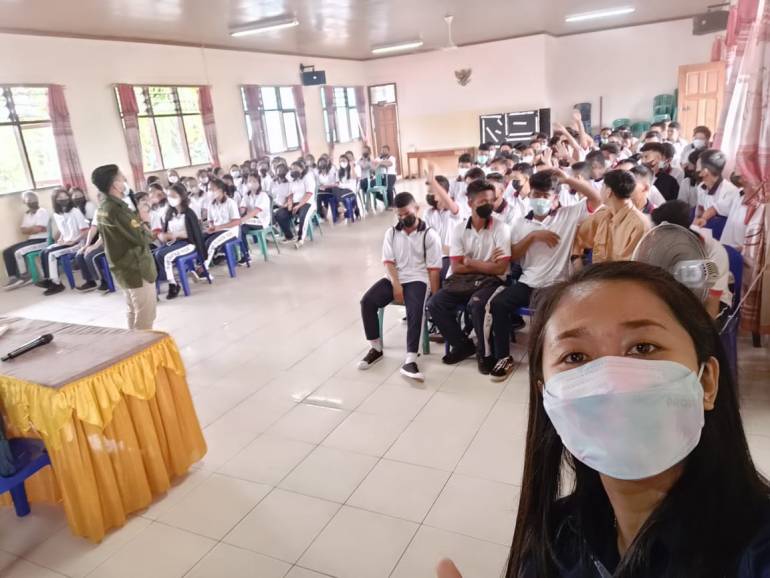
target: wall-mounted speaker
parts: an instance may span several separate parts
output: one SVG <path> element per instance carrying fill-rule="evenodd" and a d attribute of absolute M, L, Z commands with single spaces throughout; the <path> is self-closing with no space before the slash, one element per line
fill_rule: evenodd
<path fill-rule="evenodd" d="M 728 22 L 729 12 L 724 10 L 715 10 L 698 15 L 693 18 L 693 35 L 703 35 L 726 30 Z"/>
<path fill-rule="evenodd" d="M 321 85 L 326 84 L 326 78 L 325 71 L 320 71 L 310 70 L 301 72 L 301 76 L 302 84 L 306 86 Z"/>

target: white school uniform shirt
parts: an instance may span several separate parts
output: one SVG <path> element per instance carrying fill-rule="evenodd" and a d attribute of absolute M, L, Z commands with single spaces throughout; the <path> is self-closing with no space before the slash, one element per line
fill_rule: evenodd
<path fill-rule="evenodd" d="M 200 221 L 202 218 L 202 213 L 205 204 L 204 195 L 199 196 L 201 197 L 190 196 L 189 201 L 189 205 Z"/>
<path fill-rule="evenodd" d="M 745 243 L 746 227 L 747 229 L 746 219 L 748 207 L 743 204 L 743 195 L 739 193 L 733 197 L 733 201 L 728 213 L 726 223 L 721 238 L 721 243 L 735 248 L 742 247 Z"/>
<path fill-rule="evenodd" d="M 446 252 L 448 256 L 448 251 L 451 241 L 451 236 L 453 231 L 457 225 L 462 219 L 459 214 L 455 215 L 448 209 L 441 210 L 431 207 L 424 211 L 423 217 L 428 226 L 435 230 L 439 235 L 443 247 L 447 247 Z"/>
<path fill-rule="evenodd" d="M 359 184 L 358 183 L 359 180 L 356 174 L 356 167 L 352 165 L 349 178 L 340 179 L 340 172 L 337 173 L 338 180 L 338 186 L 341 188 L 350 190 L 353 192 L 357 192 Z"/>
<path fill-rule="evenodd" d="M 507 202 L 504 198 L 502 205 L 496 209 L 493 209 L 492 217 L 504 223 L 509 227 L 511 226 L 518 216 L 518 209 L 514 206 Z"/>
<path fill-rule="evenodd" d="M 167 227 L 167 231 L 172 234 L 177 235 L 181 233 L 186 233 L 186 219 L 184 213 L 176 213 L 168 222 Z"/>
<path fill-rule="evenodd" d="M 689 144 L 686 139 L 681 138 L 676 141 L 670 141 L 674 148 L 676 153 L 672 162 L 672 166 L 679 167 L 684 162 L 688 159 L 683 159 L 683 153 L 685 149 Z"/>
<path fill-rule="evenodd" d="M 338 182 L 337 171 L 335 167 L 331 167 L 327 173 L 323 174 L 319 172 L 317 177 L 319 186 L 336 186 Z"/>
<path fill-rule="evenodd" d="M 308 192 L 311 193 L 311 197 L 308 201 L 312 206 L 314 202 L 316 187 L 315 177 L 311 171 L 308 171 L 303 178 L 296 181 L 292 181 L 289 185 L 290 192 L 294 203 L 298 204 Z"/>
<path fill-rule="evenodd" d="M 28 239 L 47 239 L 48 235 L 48 228 L 50 217 L 48 210 L 44 208 L 39 208 L 33 213 L 25 212 L 23 217 L 21 226 L 22 228 L 35 227 L 44 227 L 46 230 L 42 232 L 29 235 Z"/>
<path fill-rule="evenodd" d="M 274 180 L 272 176 L 269 173 L 264 176 L 263 177 L 260 172 L 261 185 L 261 189 L 269 194 L 270 194 L 272 189 L 272 185 Z"/>
<path fill-rule="evenodd" d="M 689 178 L 685 178 L 681 184 L 678 194 L 678 199 L 687 203 L 691 208 L 695 208 L 698 204 L 698 199 L 699 185 L 692 184 Z"/>
<path fill-rule="evenodd" d="M 408 234 L 400 224 L 386 231 L 383 243 L 382 258 L 384 263 L 390 263 L 394 264 L 398 273 L 399 283 L 404 284 L 417 281 L 429 284 L 429 270 L 442 270 L 442 243 L 437 231 L 420 221 L 417 227 L 412 233 Z"/>
<path fill-rule="evenodd" d="M 722 244 L 713 237 L 712 230 L 691 225 L 691 229 L 698 233 L 704 241 L 704 250 L 706 254 L 706 259 L 713 261 L 716 264 L 718 273 L 716 281 L 709 291 L 715 293 L 720 293 L 720 302 L 724 303 L 728 306 L 732 306 L 733 296 L 729 289 L 730 272 L 729 267 L 729 258 L 726 250 Z"/>
<path fill-rule="evenodd" d="M 150 214 L 150 227 L 152 231 L 159 231 L 163 230 L 164 225 L 167 211 L 168 207 L 164 206 L 156 209 L 151 209 Z"/>
<path fill-rule="evenodd" d="M 93 219 L 97 208 L 96 204 L 91 201 L 87 200 L 84 209 L 84 216 L 90 223 Z"/>
<path fill-rule="evenodd" d="M 660 206 L 666 202 L 665 198 L 656 186 L 653 184 L 650 189 L 648 193 L 648 201 L 652 203 L 656 207 Z"/>
<path fill-rule="evenodd" d="M 217 202 L 212 202 L 208 208 L 208 222 L 215 227 L 219 227 L 224 225 L 235 219 L 240 219 L 240 215 L 238 207 L 234 199 L 227 197 L 225 201 L 221 203 Z M 240 225 L 237 225 L 227 230 L 232 231 L 237 231 Z"/>
<path fill-rule="evenodd" d="M 61 237 L 60 243 L 65 244 L 70 244 L 75 242 L 79 237 L 81 232 L 89 228 L 89 224 L 82 212 L 76 207 L 65 213 L 54 213 L 54 221 Z"/>
<path fill-rule="evenodd" d="M 386 174 L 389 175 L 395 175 L 397 174 L 396 169 L 396 161 L 395 157 L 392 155 L 388 157 L 386 158 L 388 159 L 379 159 L 381 160 L 388 161 L 392 164 L 391 165 L 387 167 L 383 167 L 381 168 L 386 168 Z"/>
<path fill-rule="evenodd" d="M 562 184 L 559 191 L 559 202 L 561 206 L 570 206 L 575 205 L 581 202 L 584 198 L 583 196 L 577 193 L 572 193 L 570 188 L 568 185 Z"/>
<path fill-rule="evenodd" d="M 270 197 L 263 190 L 255 195 L 251 194 L 245 195 L 241 201 L 240 207 L 245 208 L 247 213 L 256 209 L 260 209 L 260 212 L 254 217 L 244 221 L 245 224 L 262 226 L 264 228 L 269 228 L 271 221 L 270 208 L 271 202 Z"/>
<path fill-rule="evenodd" d="M 459 181 L 450 181 L 450 185 L 449 194 L 458 206 L 459 208 L 459 216 L 463 219 L 468 219 L 471 215 L 472 211 L 468 203 L 467 192 L 467 183 L 463 180 Z"/>
<path fill-rule="evenodd" d="M 500 249 L 504 255 L 510 257 L 511 251 L 511 234 L 510 229 L 504 222 L 490 217 L 483 228 L 478 231 L 473 227 L 471 218 L 462 221 L 457 224 L 452 234 L 449 254 L 451 259 L 463 257 L 478 260 L 489 260 L 495 249 Z M 452 267 L 450 267 L 447 277 L 452 276 Z M 507 274 L 502 274 L 499 279 L 504 280 Z"/>
<path fill-rule="evenodd" d="M 722 179 L 713 195 L 708 195 L 708 188 L 703 184 L 700 185 L 698 192 L 698 205 L 702 207 L 704 211 L 714 207 L 718 215 L 724 216 L 728 216 L 736 196 L 740 196 L 738 189 L 728 179 Z"/>
<path fill-rule="evenodd" d="M 573 244 L 578 227 L 590 214 L 586 200 L 582 199 L 580 203 L 568 207 L 561 206 L 542 221 L 537 221 L 534 217 L 519 219 L 512 227 L 512 244 L 516 244 L 522 241 L 529 233 L 540 230 L 549 230 L 560 236 L 560 242 L 552 248 L 541 242 L 536 242 L 532 244 L 527 252 L 520 260 L 523 271 L 520 282 L 532 288 L 542 288 L 566 279 L 569 275 L 570 269 L 570 258 Z"/>
<path fill-rule="evenodd" d="M 273 181 L 271 189 L 271 195 L 276 205 L 281 207 L 285 206 L 288 199 L 290 195 L 290 183 L 288 182 L 283 183 L 275 181 Z"/>

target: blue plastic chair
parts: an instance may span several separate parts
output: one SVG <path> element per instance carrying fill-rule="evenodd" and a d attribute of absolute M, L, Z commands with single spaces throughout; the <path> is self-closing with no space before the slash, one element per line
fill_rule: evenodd
<path fill-rule="evenodd" d="M 718 215 L 706 222 L 705 228 L 710 229 L 712 232 L 713 237 L 717 240 L 720 240 L 725 226 L 726 225 L 727 217 Z"/>
<path fill-rule="evenodd" d="M 30 514 L 30 508 L 24 485 L 25 480 L 44 467 L 50 465 L 50 459 L 41 440 L 22 438 L 16 438 L 8 440 L 16 468 L 16 473 L 9 477 L 0 477 L 0 494 L 10 492 L 17 516 L 22 517 Z"/>
<path fill-rule="evenodd" d="M 61 265 L 67 279 L 69 285 L 71 289 L 75 289 L 75 282 L 73 268 L 73 262 L 75 257 L 75 253 L 68 253 L 58 258 L 58 264 Z"/>
<path fill-rule="evenodd" d="M 734 317 L 725 325 L 720 333 L 720 337 L 728 358 L 734 378 L 737 380 L 737 342 L 740 320 L 740 313 L 735 313 L 738 311 L 742 293 L 743 259 L 741 254 L 735 248 L 725 245 L 729 261 L 729 269 L 734 279 L 733 296 L 733 302 L 728 314 L 728 319 L 734 315 Z"/>
<path fill-rule="evenodd" d="M 106 256 L 107 255 L 101 254 L 96 260 L 102 274 L 102 277 L 106 283 L 109 289 L 109 292 L 114 293 L 116 289 Z"/>
<path fill-rule="evenodd" d="M 235 278 L 239 252 L 244 255 L 248 253 L 240 238 L 234 238 L 224 243 L 223 247 L 225 254 L 229 275 L 231 278 Z M 247 267 L 250 267 L 250 261 L 246 260 Z"/>
<path fill-rule="evenodd" d="M 203 268 L 206 279 L 210 285 L 212 282 L 208 269 L 206 269 L 203 259 L 197 251 L 196 252 L 186 255 L 177 258 L 174 263 L 177 269 L 180 282 L 183 292 L 186 297 L 191 295 L 188 274 L 188 273 L 195 270 L 196 264 L 200 264 Z"/>

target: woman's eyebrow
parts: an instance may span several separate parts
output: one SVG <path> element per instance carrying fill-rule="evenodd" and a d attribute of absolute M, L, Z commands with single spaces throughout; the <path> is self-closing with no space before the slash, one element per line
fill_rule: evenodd
<path fill-rule="evenodd" d="M 633 320 L 622 322 L 621 325 L 626 328 L 632 329 L 648 327 L 652 326 L 660 328 L 665 330 L 669 330 L 666 326 L 659 322 L 655 321 L 651 319 L 640 319 L 638 320 Z"/>
<path fill-rule="evenodd" d="M 568 330 L 567 330 L 559 334 L 555 337 L 555 341 L 559 341 L 567 339 L 574 338 L 582 337 L 588 334 L 588 329 L 584 327 L 580 327 Z"/>

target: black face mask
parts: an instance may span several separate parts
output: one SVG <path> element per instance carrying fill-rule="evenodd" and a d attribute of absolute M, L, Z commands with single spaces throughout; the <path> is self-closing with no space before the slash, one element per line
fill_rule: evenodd
<path fill-rule="evenodd" d="M 291 170 L 290 175 L 294 181 L 299 180 L 301 177 L 301 175 L 300 171 L 292 171 Z"/>
<path fill-rule="evenodd" d="M 362 157 L 365 159 L 371 158 L 370 157 L 370 152 L 366 151 L 367 152 L 362 153 Z"/>
<path fill-rule="evenodd" d="M 433 194 L 427 194 L 426 197 L 426 201 L 430 206 L 434 208 L 438 208 L 438 201 Z"/>
<path fill-rule="evenodd" d="M 518 192 L 521 190 L 522 186 L 522 181 L 519 179 L 513 179 L 511 182 L 512 188 L 513 186 L 514 191 Z"/>
<path fill-rule="evenodd" d="M 39 208 L 39 203 L 37 202 L 27 202 L 26 205 L 29 212 L 36 212 Z"/>
<path fill-rule="evenodd" d="M 57 200 L 56 204 L 62 211 L 67 212 L 72 208 L 72 204 L 70 200 Z"/>
<path fill-rule="evenodd" d="M 86 206 L 86 202 L 85 198 L 78 198 L 72 200 L 74 206 L 82 209 Z"/>
<path fill-rule="evenodd" d="M 261 168 L 259 171 L 259 172 L 262 177 L 266 176 L 268 171 L 267 170 L 266 168 Z"/>
<path fill-rule="evenodd" d="M 401 225 L 406 228 L 410 228 L 414 226 L 415 225 L 417 221 L 417 217 L 412 214 L 407 216 L 400 220 Z"/>
<path fill-rule="evenodd" d="M 493 210 L 493 206 L 488 203 L 475 207 L 475 211 L 478 216 L 483 219 L 488 219 L 492 214 Z"/>

